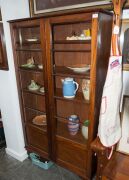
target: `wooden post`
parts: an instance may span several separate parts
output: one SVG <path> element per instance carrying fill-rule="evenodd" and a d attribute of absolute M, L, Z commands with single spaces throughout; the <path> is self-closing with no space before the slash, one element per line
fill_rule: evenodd
<path fill-rule="evenodd" d="M 114 6 L 114 10 L 115 16 L 116 25 L 120 26 L 121 20 L 122 9 L 124 4 L 126 1 L 127 0 L 112 0 Z"/>

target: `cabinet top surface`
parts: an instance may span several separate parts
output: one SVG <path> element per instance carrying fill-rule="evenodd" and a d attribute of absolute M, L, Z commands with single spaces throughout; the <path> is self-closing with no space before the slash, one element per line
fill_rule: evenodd
<path fill-rule="evenodd" d="M 69 15 L 76 14 L 89 13 L 93 14 L 91 13 L 102 13 L 110 15 L 113 15 L 113 13 L 109 11 L 102 9 L 87 9 L 83 8 L 85 9 L 78 9 L 77 11 L 77 9 L 69 11 L 59 11 L 58 13 L 52 14 L 48 14 L 50 15 L 44 14 L 43 16 L 43 14 L 36 17 L 26 18 L 19 19 L 15 20 L 11 20 L 7 22 L 12 23 L 23 21 L 33 20 L 45 18 L 55 17 Z"/>

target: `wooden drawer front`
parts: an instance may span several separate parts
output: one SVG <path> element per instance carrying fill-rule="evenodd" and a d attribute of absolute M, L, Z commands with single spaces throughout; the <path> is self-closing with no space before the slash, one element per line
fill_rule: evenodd
<path fill-rule="evenodd" d="M 64 163 L 66 162 L 68 168 L 68 163 L 69 165 L 70 170 L 71 168 L 71 166 L 77 168 L 77 169 L 81 169 L 81 171 L 86 171 L 87 167 L 86 165 L 87 161 L 87 151 L 85 149 L 81 149 L 75 145 L 72 144 L 72 143 L 61 140 L 57 140 L 57 161 L 59 160 L 60 162 L 60 160 L 64 162 Z M 72 168 L 73 171 L 75 169 L 73 168 Z"/>
<path fill-rule="evenodd" d="M 41 95 L 37 95 L 29 93 L 24 92 L 23 95 L 23 101 L 25 106 L 31 108 L 44 112 L 45 112 L 45 108 L 46 110 L 45 105 L 45 97 Z"/>
<path fill-rule="evenodd" d="M 42 132 L 41 131 L 41 130 L 34 128 L 36 127 L 26 126 L 27 137 L 28 143 L 28 144 L 38 148 L 46 152 L 48 152 L 48 141 L 47 134 L 45 134 Z"/>

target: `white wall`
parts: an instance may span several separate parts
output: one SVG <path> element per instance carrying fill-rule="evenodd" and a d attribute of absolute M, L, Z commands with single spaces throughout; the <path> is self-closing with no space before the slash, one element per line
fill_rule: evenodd
<path fill-rule="evenodd" d="M 16 82 L 14 66 L 14 63 L 12 49 L 10 33 L 9 23 L 7 23 L 8 20 L 17 19 L 28 17 L 29 17 L 29 9 L 28 0 L 0 0 L 4 28 L 6 43 L 7 52 L 9 67 L 9 71 L 4 71 L 0 70 L 0 108 L 2 113 L 2 117 L 4 128 L 7 145 L 6 152 L 14 157 L 19 160 L 24 160 L 27 156 L 26 150 L 24 148 L 24 141 L 22 128 L 20 111 L 19 109 L 19 105 L 17 89 Z"/>

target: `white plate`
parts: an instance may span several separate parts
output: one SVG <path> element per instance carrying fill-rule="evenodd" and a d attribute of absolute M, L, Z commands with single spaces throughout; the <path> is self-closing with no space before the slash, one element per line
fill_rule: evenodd
<path fill-rule="evenodd" d="M 90 66 L 86 66 L 88 67 L 75 68 L 71 67 L 66 67 L 74 71 L 75 72 L 80 72 L 78 73 L 87 72 L 89 69 L 90 71 Z"/>
<path fill-rule="evenodd" d="M 31 39 L 27 39 L 25 40 L 29 42 L 38 41 L 38 39 L 37 38 L 33 38 Z"/>

